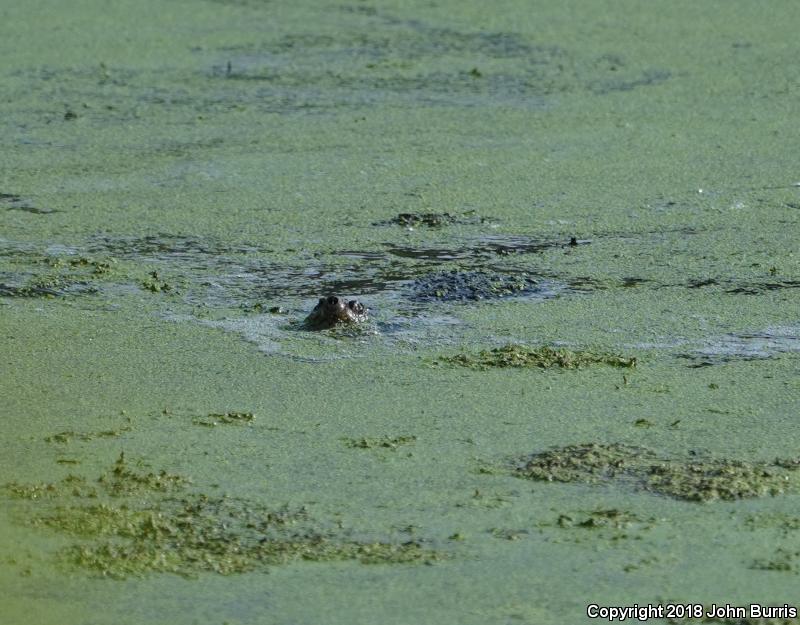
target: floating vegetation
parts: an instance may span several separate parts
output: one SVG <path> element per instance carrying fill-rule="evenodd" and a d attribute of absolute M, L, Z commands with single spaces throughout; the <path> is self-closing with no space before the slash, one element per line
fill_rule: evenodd
<path fill-rule="evenodd" d="M 749 568 L 753 569 L 792 573 L 796 575 L 800 572 L 800 550 L 779 547 L 775 551 L 772 557 L 758 559 L 753 562 Z"/>
<path fill-rule="evenodd" d="M 217 256 L 225 254 L 245 253 L 252 252 L 255 248 L 249 245 L 239 245 L 222 242 L 215 238 L 164 233 L 139 237 L 127 237 L 97 236 L 92 239 L 89 245 L 90 250 L 111 253 L 121 257 L 137 260 L 144 258 L 165 258 L 174 257 L 187 259 L 202 256 Z"/>
<path fill-rule="evenodd" d="M 70 294 L 89 294 L 97 292 L 97 288 L 86 281 L 77 279 L 59 276 L 33 276 L 26 283 L 19 285 L 0 283 L 0 296 L 28 298 L 39 297 L 50 298 Z"/>
<path fill-rule="evenodd" d="M 98 479 L 98 483 L 111 495 L 115 497 L 124 496 L 146 492 L 153 492 L 164 493 L 181 489 L 189 484 L 189 480 L 178 475 L 170 474 L 163 470 L 157 473 L 152 472 L 142 473 L 130 468 L 125 461 L 124 454 L 122 452 L 112 468 Z"/>
<path fill-rule="evenodd" d="M 667 495 L 675 498 L 702 501 L 717 499 L 730 500 L 762 496 L 768 494 L 774 495 L 782 492 L 788 478 L 785 473 L 776 471 L 777 465 L 756 464 L 729 460 L 712 460 L 703 462 L 666 462 L 648 467 L 647 488 L 655 492 Z"/>
<path fill-rule="evenodd" d="M 203 417 L 199 417 L 193 420 L 193 424 L 209 427 L 214 427 L 220 425 L 240 424 L 251 423 L 255 420 L 255 414 L 251 412 L 228 412 L 226 413 L 211 413 Z"/>
<path fill-rule="evenodd" d="M 43 261 L 49 266 L 56 269 L 65 268 L 81 268 L 90 269 L 93 275 L 102 275 L 110 272 L 116 260 L 112 258 L 105 260 L 99 260 L 86 257 L 71 258 L 57 257 L 48 257 Z"/>
<path fill-rule="evenodd" d="M 123 426 L 117 429 L 92 432 L 77 432 L 70 430 L 59 432 L 48 436 L 44 438 L 45 442 L 66 444 L 74 440 L 87 442 L 97 438 L 113 438 L 121 436 L 122 434 L 131 430 L 131 426 Z"/>
<path fill-rule="evenodd" d="M 408 436 L 390 437 L 389 436 L 376 438 L 345 438 L 343 439 L 348 447 L 362 449 L 371 449 L 378 448 L 395 449 L 402 445 L 412 444 L 417 440 L 415 436 Z"/>
<path fill-rule="evenodd" d="M 652 453 L 639 448 L 618 444 L 606 445 L 591 443 L 563 447 L 535 454 L 522 466 L 517 467 L 516 476 L 543 481 L 595 483 L 601 479 L 612 479 L 630 463 L 631 459 L 644 456 L 652 459 Z"/>
<path fill-rule="evenodd" d="M 515 541 L 527 536 L 530 532 L 526 529 L 495 528 L 491 528 L 489 532 L 494 538 L 511 541 Z"/>
<path fill-rule="evenodd" d="M 756 282 L 740 285 L 726 290 L 727 293 L 737 294 L 758 295 L 771 291 L 800 288 L 800 280 L 785 280 L 783 281 L 770 281 Z"/>
<path fill-rule="evenodd" d="M 67 295 L 94 293 L 99 291 L 93 282 L 113 270 L 114 259 L 99 260 L 87 257 L 69 258 L 48 256 L 33 259 L 33 264 L 47 266 L 49 270 L 43 273 L 6 274 L 10 280 L 6 283 L 0 282 L 0 296 L 13 297 L 41 297 L 50 298 Z"/>
<path fill-rule="evenodd" d="M 789 515 L 781 512 L 773 512 L 771 513 L 762 513 L 749 516 L 745 521 L 745 526 L 751 530 L 757 530 L 766 528 L 779 530 L 785 535 L 795 532 L 800 529 L 800 516 Z"/>
<path fill-rule="evenodd" d="M 8 482 L 5 486 L 8 493 L 15 498 L 30 499 L 50 498 L 54 497 L 58 494 L 58 490 L 55 484 L 44 483 L 32 484 L 21 484 L 17 482 Z"/>
<path fill-rule="evenodd" d="M 408 563 L 429 562 L 444 556 L 415 540 L 398 543 L 354 540 L 322 528 L 310 518 L 305 508 L 290 510 L 285 507 L 270 508 L 249 500 L 188 492 L 189 479 L 164 472 L 136 471 L 121 454 L 111 469 L 92 482 L 77 476 L 69 476 L 57 483 L 26 485 L 7 483 L 6 490 L 11 497 L 43 501 L 41 512 L 25 510 L 25 522 L 36 527 L 47 528 L 72 537 L 76 540 L 60 552 L 60 559 L 66 566 L 74 566 L 116 579 L 162 572 L 191 577 L 206 571 L 226 575 L 256 570 L 296 560 L 318 561 L 355 559 L 363 563 Z"/>
<path fill-rule="evenodd" d="M 576 352 L 562 348 L 554 348 L 546 346 L 533 348 L 514 344 L 509 344 L 503 347 L 480 351 L 475 354 L 462 353 L 451 356 L 445 356 L 438 358 L 440 362 L 482 370 L 499 367 L 532 368 L 551 368 L 580 369 L 592 364 L 603 364 L 617 367 L 634 368 L 638 362 L 636 358 L 610 354 L 587 351 Z"/>
<path fill-rule="evenodd" d="M 143 288 L 154 293 L 168 292 L 174 290 L 173 286 L 161 278 L 156 270 L 150 272 L 146 278 L 141 283 L 142 288 Z"/>
<path fill-rule="evenodd" d="M 557 45 L 544 45 L 530 38 L 511 32 L 449 28 L 417 16 L 412 19 L 369 7 L 346 6 L 341 10 L 359 13 L 358 19 L 370 22 L 366 30 L 341 29 L 339 33 L 288 33 L 265 42 L 258 55 L 249 50 L 227 52 L 227 58 L 213 69 L 212 80 L 238 81 L 237 94 L 241 102 L 241 90 L 251 98 L 260 95 L 267 110 L 278 113 L 307 109 L 334 108 L 360 109 L 386 94 L 392 94 L 393 106 L 410 107 L 422 103 L 431 106 L 538 109 L 546 105 L 549 97 L 577 91 L 594 95 L 643 88 L 666 81 L 671 74 L 665 69 L 626 62 L 620 57 L 613 63 L 597 62 L 595 54 L 580 54 Z M 329 97 L 322 99 L 312 97 L 310 86 L 324 88 Z M 263 10 L 263 4 L 250 0 L 215 0 L 224 3 L 256 5 Z M 369 61 L 356 67 L 349 61 L 352 57 Z M 400 69 L 409 67 L 420 68 L 410 74 Z M 420 198 L 421 192 L 414 190 L 405 194 Z M 263 93 L 262 84 L 270 85 L 269 93 Z M 476 65 L 464 59 L 481 59 Z M 383 54 L 388 45 L 392 55 Z M 285 67 L 287 71 L 276 71 L 275 67 Z"/>
<path fill-rule="evenodd" d="M 555 528 L 559 530 L 568 530 L 576 542 L 580 542 L 586 539 L 593 540 L 600 538 L 616 542 L 628 539 L 636 539 L 641 538 L 642 533 L 652 528 L 657 523 L 657 519 L 653 517 L 644 518 L 632 512 L 613 508 L 599 508 L 594 510 L 560 513 L 554 522 L 545 522 L 538 525 L 543 528 Z"/>
<path fill-rule="evenodd" d="M 0 192 L 0 207 L 6 207 L 6 210 L 11 211 L 13 210 L 26 212 L 34 214 L 52 214 L 60 211 L 56 209 L 36 207 L 34 204 L 18 195 L 14 194 Z"/>
<path fill-rule="evenodd" d="M 570 528 L 594 530 L 607 528 L 614 529 L 626 529 L 636 524 L 645 526 L 647 522 L 634 513 L 624 511 L 617 509 L 597 509 L 592 511 L 570 514 L 560 514 L 555 524 L 561 528 Z"/>
<path fill-rule="evenodd" d="M 20 286 L 0 283 L 0 297 L 54 297 L 60 294 L 57 290 L 47 287 L 29 284 Z"/>
<path fill-rule="evenodd" d="M 687 459 L 659 456 L 650 450 L 619 444 L 606 444 L 589 443 L 558 448 L 535 454 L 524 461 L 513 473 L 519 477 L 543 481 L 573 482 L 593 484 L 607 482 L 631 484 L 638 488 L 677 499 L 692 501 L 732 500 L 779 494 L 784 491 L 798 465 L 784 459 L 778 459 L 770 463 L 719 459 L 700 459 L 694 456 Z"/>
<path fill-rule="evenodd" d="M 245 302 L 240 305 L 240 309 L 245 313 L 258 314 L 264 314 L 269 313 L 275 315 L 284 315 L 288 313 L 287 309 L 281 306 L 268 306 L 260 302 L 257 302 L 253 304 Z"/>
<path fill-rule="evenodd" d="M 385 244 L 387 254 L 394 257 L 407 258 L 421 261 L 446 262 L 460 260 L 493 260 L 498 256 L 511 256 L 540 253 L 550 250 L 587 244 L 591 242 L 583 240 L 579 241 L 573 237 L 567 242 L 560 238 L 556 239 L 535 239 L 527 236 L 513 235 L 485 235 L 478 238 L 469 238 L 452 241 L 448 246 L 429 246 Z"/>
<path fill-rule="evenodd" d="M 416 299 L 420 300 L 461 301 L 493 299 L 526 294 L 536 291 L 540 282 L 524 273 L 513 275 L 493 272 L 477 271 L 448 271 L 434 273 L 415 280 L 412 285 L 413 294 Z"/>
<path fill-rule="evenodd" d="M 744 360 L 759 360 L 773 358 L 784 353 L 795 353 L 800 351 L 800 326 L 776 326 L 765 328 L 759 331 L 739 333 L 710 337 L 704 341 L 706 345 L 690 353 L 679 356 L 693 361 L 690 367 L 695 368 Z"/>
<path fill-rule="evenodd" d="M 456 223 L 459 221 L 457 217 L 446 212 L 444 213 L 401 213 L 385 222 L 377 222 L 376 225 L 394 224 L 406 227 L 417 227 L 421 226 L 434 227 L 439 227 Z"/>
<path fill-rule="evenodd" d="M 417 213 L 401 213 L 387 220 L 375 222 L 372 224 L 378 226 L 393 225 L 399 225 L 408 228 L 423 227 L 436 228 L 449 225 L 458 224 L 481 224 L 490 221 L 488 218 L 477 215 L 474 210 L 466 211 L 460 216 L 446 212 L 440 213 L 433 212 Z"/>

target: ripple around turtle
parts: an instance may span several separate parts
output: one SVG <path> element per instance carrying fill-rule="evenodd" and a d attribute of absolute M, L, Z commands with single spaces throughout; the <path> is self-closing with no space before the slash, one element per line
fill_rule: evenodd
<path fill-rule="evenodd" d="M 206 318 L 192 314 L 166 313 L 163 318 L 178 322 L 193 322 L 236 334 L 254 345 L 262 352 L 305 361 L 324 361 L 356 357 L 410 354 L 437 347 L 450 347 L 464 343 L 473 327 L 458 316 L 459 310 L 472 305 L 493 305 L 493 301 L 461 300 L 417 300 L 409 296 L 413 281 L 404 281 L 395 289 L 386 289 L 360 300 L 368 309 L 369 317 L 367 321 L 313 332 L 303 325 L 302 321 L 318 300 L 289 295 L 281 299 L 281 312 L 265 313 L 271 306 L 259 306 L 256 312 L 226 309 L 231 313 L 221 318 Z M 560 286 L 553 283 L 540 281 L 533 291 L 502 298 L 531 303 L 556 295 Z M 352 293 L 339 292 L 345 298 Z M 484 336 L 487 341 L 493 338 Z"/>
<path fill-rule="evenodd" d="M 459 319 L 462 307 L 509 299 L 536 302 L 570 290 L 569 286 L 503 262 L 487 263 L 480 259 L 463 269 L 442 270 L 441 260 L 406 260 L 387 252 L 336 254 L 329 261 L 314 259 L 282 263 L 248 246 L 238 247 L 195 236 L 150 235 L 142 237 L 93 237 L 83 246 L 19 249 L 11 256 L 34 269 L 43 257 L 73 257 L 90 252 L 112 253 L 120 259 L 117 269 L 91 278 L 100 298 L 142 297 L 140 273 L 156 267 L 163 279 L 177 286 L 168 292 L 146 296 L 164 318 L 177 322 L 193 322 L 235 333 L 267 353 L 316 359 L 355 356 L 385 349 L 391 353 L 416 350 L 426 346 L 458 344 L 466 336 L 469 326 Z M 370 310 L 370 321 L 358 324 L 356 328 L 307 332 L 299 323 L 321 297 L 334 294 L 346 298 L 359 298 Z M 15 286 L 22 279 L 19 271 L 12 271 L 5 282 Z M 280 312 L 281 307 L 289 311 L 289 316 Z"/>
<path fill-rule="evenodd" d="M 554 297 L 568 288 L 564 284 L 518 272 L 470 271 L 433 272 L 415 279 L 399 276 L 377 278 L 343 271 L 306 271 L 300 275 L 295 270 L 281 276 L 272 273 L 268 294 L 260 290 L 264 278 L 259 275 L 251 285 L 249 274 L 240 272 L 221 277 L 204 290 L 193 293 L 187 299 L 205 309 L 240 310 L 222 319 L 196 319 L 201 323 L 239 334 L 266 353 L 292 355 L 310 352 L 315 360 L 354 356 L 387 347 L 394 352 L 411 351 L 435 345 L 450 346 L 461 342 L 470 328 L 459 317 L 459 310 L 465 307 L 512 299 L 531 303 Z M 346 299 L 357 297 L 368 309 L 369 321 L 329 330 L 309 331 L 300 322 L 317 303 L 320 295 L 335 294 Z M 272 307 L 274 303 L 286 308 L 290 314 L 260 314 Z M 283 289 L 276 284 L 275 279 L 291 281 L 291 287 Z"/>

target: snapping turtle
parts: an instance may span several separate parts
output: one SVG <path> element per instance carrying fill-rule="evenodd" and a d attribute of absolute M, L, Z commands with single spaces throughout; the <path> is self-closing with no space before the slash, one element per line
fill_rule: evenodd
<path fill-rule="evenodd" d="M 318 303 L 302 324 L 305 328 L 311 330 L 319 330 L 328 329 L 340 324 L 360 323 L 368 319 L 367 308 L 357 300 L 348 300 L 333 295 L 326 297 L 320 298 Z"/>

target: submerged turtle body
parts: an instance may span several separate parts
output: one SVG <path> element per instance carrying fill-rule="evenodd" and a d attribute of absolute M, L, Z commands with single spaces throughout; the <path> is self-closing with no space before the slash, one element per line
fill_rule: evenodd
<path fill-rule="evenodd" d="M 541 290 L 541 286 L 537 280 L 525 274 L 506 274 L 488 271 L 442 271 L 419 278 L 412 283 L 413 297 L 420 301 L 475 301 L 525 295 Z"/>
<path fill-rule="evenodd" d="M 320 299 L 316 306 L 304 321 L 304 326 L 311 330 L 320 330 L 332 328 L 341 324 L 351 324 L 366 321 L 368 317 L 367 310 L 358 300 L 348 300 L 332 295 Z"/>

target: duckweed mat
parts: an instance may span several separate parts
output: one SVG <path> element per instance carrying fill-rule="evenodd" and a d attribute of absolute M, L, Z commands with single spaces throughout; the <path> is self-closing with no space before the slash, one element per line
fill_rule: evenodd
<path fill-rule="evenodd" d="M 445 556 L 417 540 L 395 543 L 349 539 L 311 519 L 306 509 L 271 508 L 248 500 L 190 492 L 188 478 L 164 472 L 144 472 L 133 468 L 121 454 L 112 468 L 93 481 L 71 475 L 56 483 L 25 484 L 8 483 L 5 491 L 14 498 L 30 500 L 36 504 L 25 512 L 28 525 L 52 530 L 68 537 L 73 542 L 59 551 L 58 558 L 63 565 L 118 579 L 155 573 L 171 573 L 190 578 L 202 573 L 232 574 L 260 570 L 297 560 L 314 561 L 355 560 L 367 564 L 393 564 L 430 562 Z"/>
<path fill-rule="evenodd" d="M 657 454 L 648 449 L 619 444 L 606 444 L 590 443 L 562 447 L 535 454 L 524 461 L 513 473 L 519 477 L 540 481 L 597 484 L 610 482 L 633 487 L 672 498 L 700 502 L 719 500 L 733 500 L 779 494 L 797 487 L 798 477 L 796 472 L 800 465 L 796 459 L 777 459 L 771 462 L 752 462 L 691 456 L 679 458 Z"/>
<path fill-rule="evenodd" d="M 603 364 L 616 367 L 633 368 L 637 363 L 636 357 L 630 357 L 586 351 L 572 351 L 565 348 L 555 348 L 547 346 L 537 347 L 529 347 L 522 345 L 509 344 L 502 347 L 482 351 L 472 354 L 466 353 L 439 357 L 438 362 L 481 370 L 493 368 L 542 368 L 580 369 L 593 364 Z"/>

